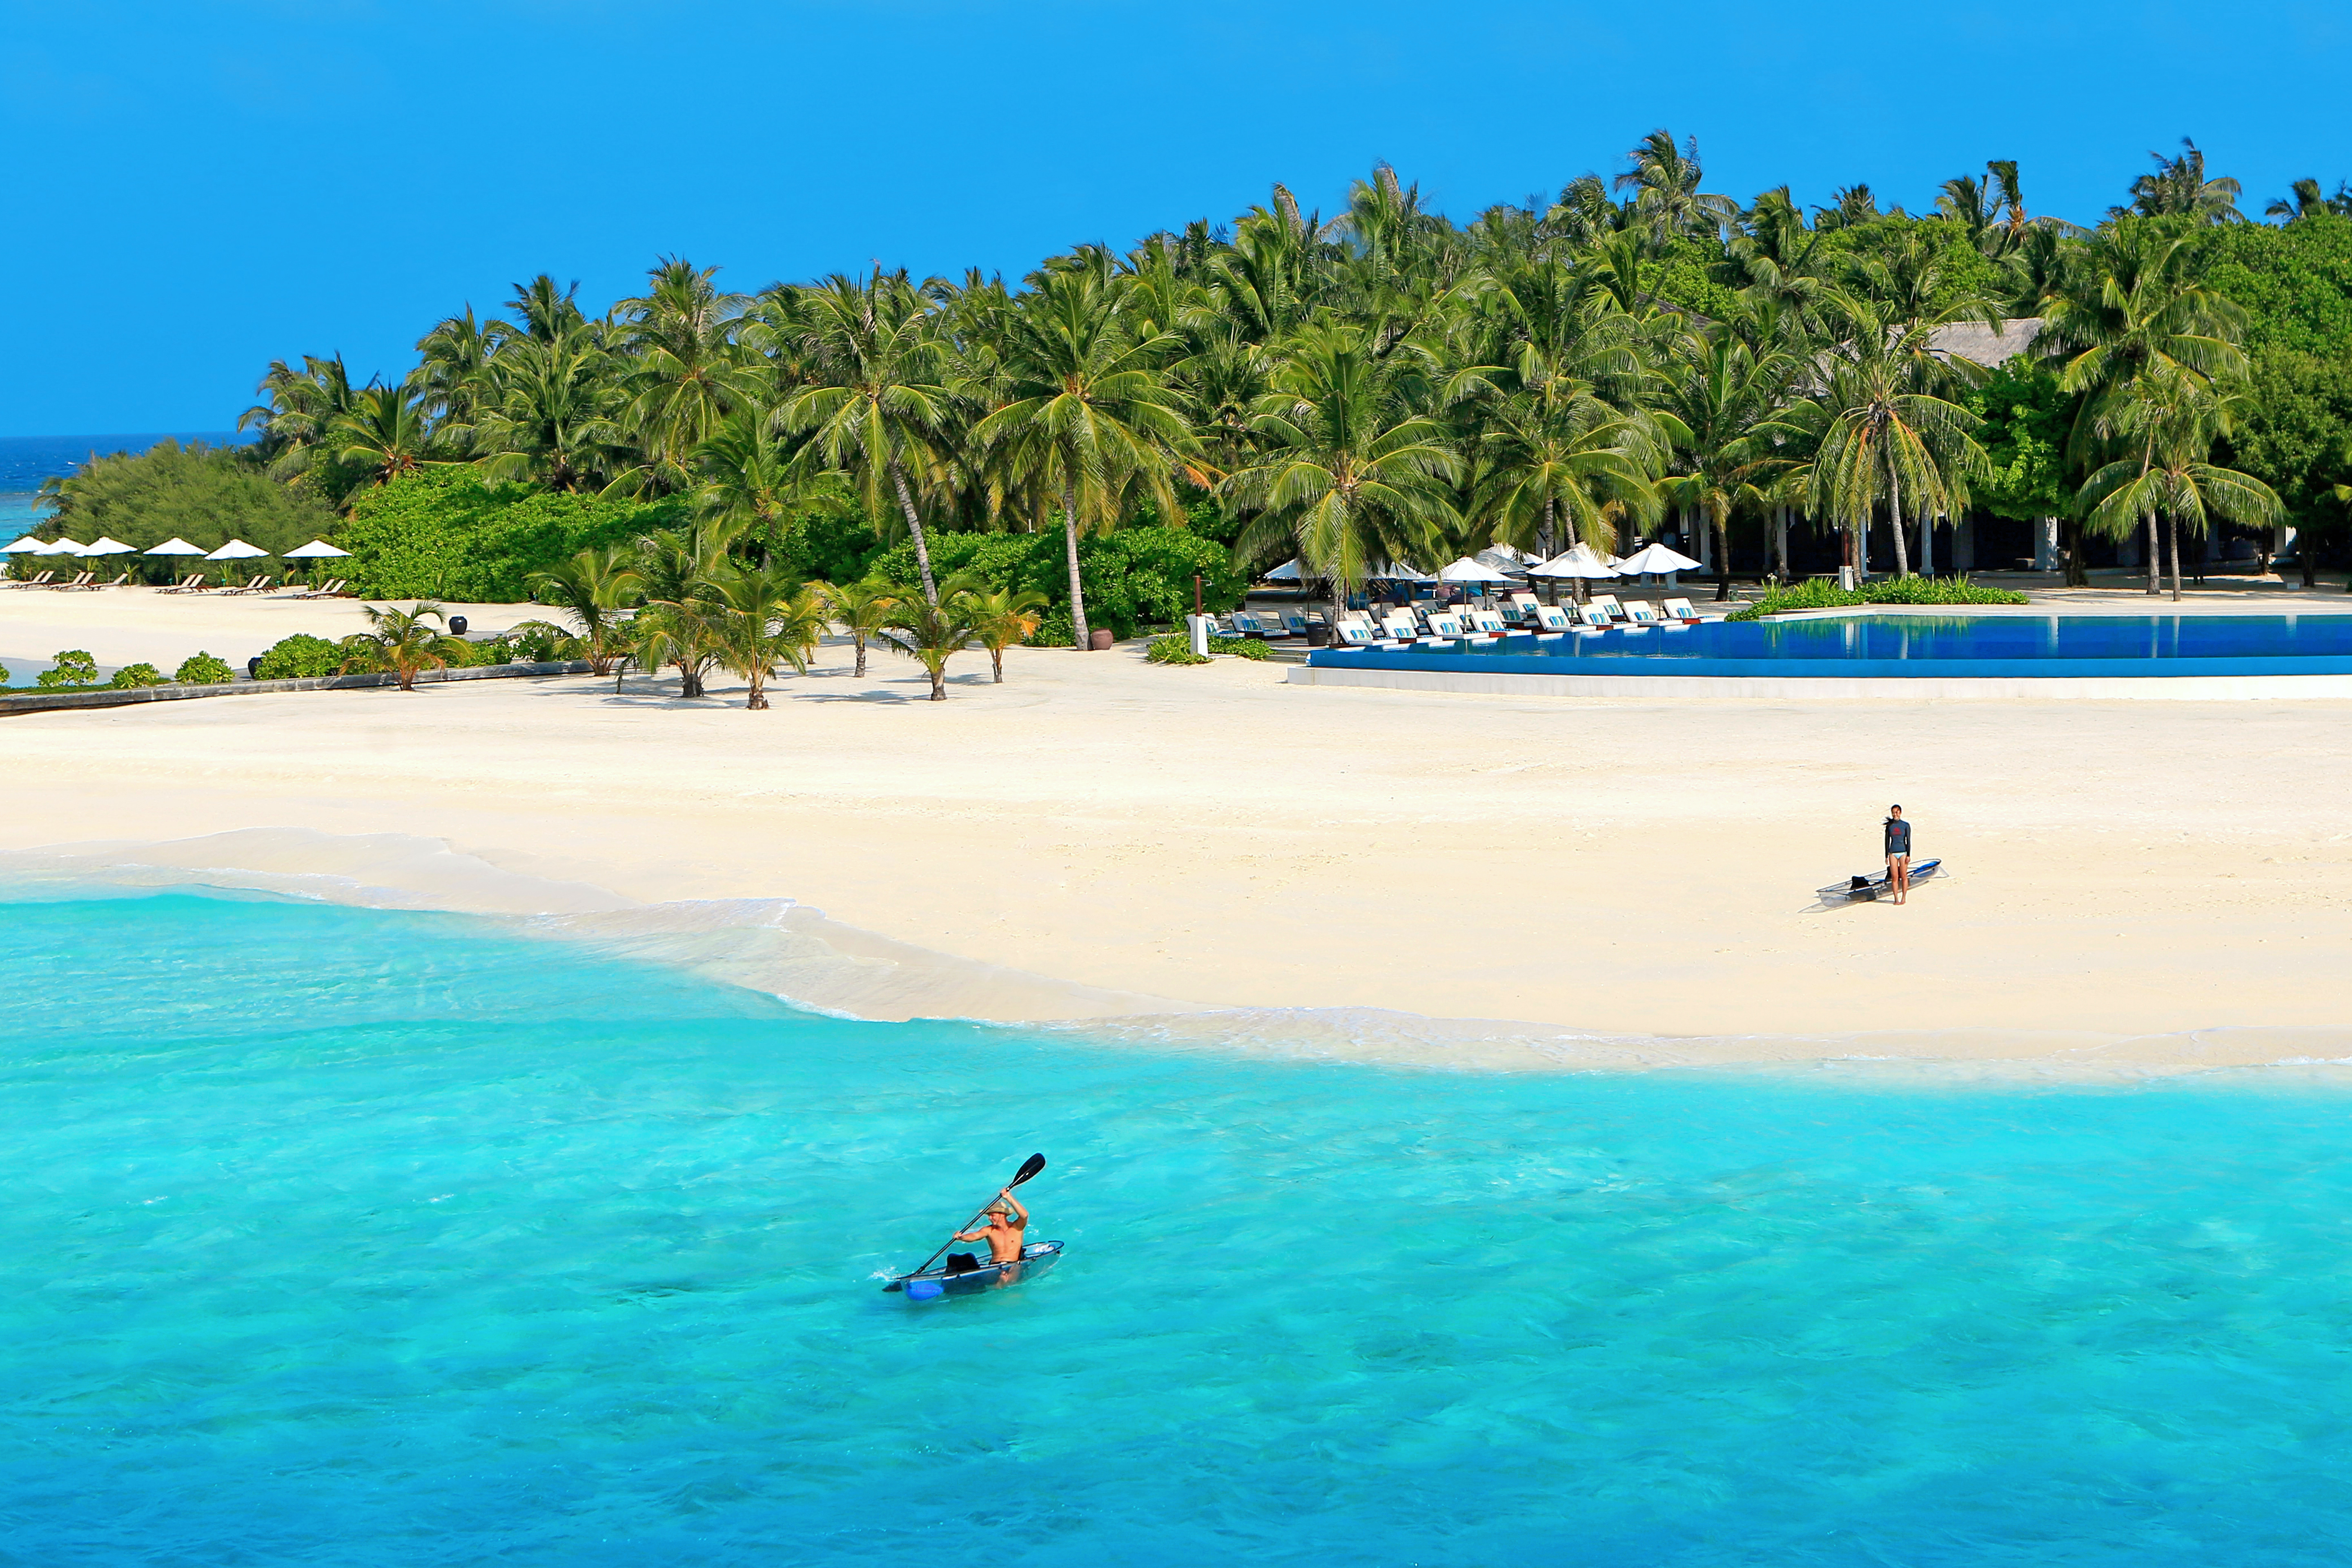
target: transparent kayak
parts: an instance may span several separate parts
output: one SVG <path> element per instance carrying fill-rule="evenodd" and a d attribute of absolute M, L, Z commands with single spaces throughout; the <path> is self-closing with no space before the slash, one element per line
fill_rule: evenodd
<path fill-rule="evenodd" d="M 1873 900 L 1891 891 L 1887 872 L 1882 871 L 1876 878 L 1852 877 L 1845 883 L 1834 884 L 1819 889 L 1818 896 L 1824 902 L 1860 900 Z M 1911 868 L 1909 879 L 1915 885 L 1934 878 L 1940 865 L 1940 858 L 1917 862 Z"/>
<path fill-rule="evenodd" d="M 950 1272 L 944 1266 L 901 1277 L 885 1285 L 885 1291 L 903 1291 L 910 1300 L 927 1300 L 940 1297 L 974 1294 L 1018 1282 L 1041 1273 L 1052 1266 L 1063 1251 L 1064 1244 L 1059 1240 L 1025 1244 L 1019 1262 L 992 1263 L 959 1272 Z"/>

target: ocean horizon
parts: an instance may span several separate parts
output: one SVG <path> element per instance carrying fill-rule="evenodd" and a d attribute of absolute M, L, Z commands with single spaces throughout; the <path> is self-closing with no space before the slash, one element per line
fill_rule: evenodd
<path fill-rule="evenodd" d="M 202 441 L 215 447 L 250 442 L 251 434 L 227 430 L 47 437 L 0 437 L 0 520 L 16 520 L 18 528 L 37 513 L 36 502 L 41 485 L 48 479 L 70 475 L 93 454 L 103 456 L 123 451 L 142 452 L 163 440 Z"/>

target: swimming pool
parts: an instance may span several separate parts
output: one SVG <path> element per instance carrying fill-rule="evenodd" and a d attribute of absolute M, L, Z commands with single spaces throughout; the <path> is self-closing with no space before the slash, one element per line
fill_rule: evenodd
<path fill-rule="evenodd" d="M 1853 615 L 1569 635 L 1542 640 L 1517 634 L 1493 643 L 1393 649 L 1318 649 L 1309 657 L 1312 668 L 1560 675 L 1864 678 L 2081 678 L 2352 674 L 2352 613 L 2276 616 Z"/>

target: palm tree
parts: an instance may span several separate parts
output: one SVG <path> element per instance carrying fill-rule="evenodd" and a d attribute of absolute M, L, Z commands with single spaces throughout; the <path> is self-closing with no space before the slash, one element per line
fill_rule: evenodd
<path fill-rule="evenodd" d="M 395 672 L 400 691 L 413 691 L 416 674 L 427 668 L 446 668 L 452 655 L 462 657 L 466 644 L 446 632 L 446 614 L 441 605 L 426 602 L 406 611 L 392 606 L 362 606 L 372 629 L 344 637 L 344 671 L 359 668 Z M 443 622 L 440 629 L 429 623 Z"/>
<path fill-rule="evenodd" d="M 913 489 L 936 465 L 936 442 L 952 416 L 955 401 L 945 383 L 946 356 L 921 294 L 903 272 L 885 274 L 878 268 L 863 282 L 837 273 L 799 296 L 800 325 L 792 336 L 817 383 L 794 395 L 780 409 L 779 419 L 789 428 L 814 432 L 811 449 L 826 466 L 850 474 L 873 520 L 886 515 L 885 492 L 895 500 L 914 544 L 924 597 L 934 604 L 938 596 L 924 526 Z"/>
<path fill-rule="evenodd" d="M 445 319 L 416 343 L 420 362 L 413 380 L 424 409 L 441 438 L 459 446 L 469 437 L 483 402 L 493 391 L 493 361 L 499 346 L 514 331 L 502 321 L 479 322 L 470 304 L 461 314 Z"/>
<path fill-rule="evenodd" d="M 2239 181 L 2230 177 L 2207 178 L 2204 155 L 2189 137 L 2182 137 L 2183 154 L 2171 160 L 2151 151 L 2158 172 L 2137 178 L 2130 186 L 2131 205 L 2109 208 L 2109 216 L 2187 216 L 2205 225 L 2244 221 L 2236 205 L 2242 190 Z"/>
<path fill-rule="evenodd" d="M 1265 457 L 1224 479 L 1219 493 L 1248 517 L 1234 548 L 1237 559 L 1263 560 L 1283 548 L 1297 550 L 1304 571 L 1331 584 L 1335 627 L 1349 595 L 1373 569 L 1422 552 L 1431 542 L 1431 528 L 1459 521 L 1447 490 L 1464 468 L 1434 421 L 1412 410 L 1406 396 L 1407 365 L 1374 359 L 1361 332 L 1347 326 L 1315 326 L 1301 331 L 1253 420 L 1253 432 L 1267 448 Z"/>
<path fill-rule="evenodd" d="M 894 651 L 917 659 L 929 674 L 932 701 L 945 700 L 944 669 L 952 654 L 970 647 L 977 636 L 969 595 L 961 593 L 942 597 L 939 602 L 900 600 L 879 636 Z"/>
<path fill-rule="evenodd" d="M 2060 384 L 2081 398 L 2067 443 L 2068 460 L 2088 468 L 2116 446 L 2126 390 L 2144 382 L 2166 384 L 2181 379 L 2202 385 L 2244 378 L 2248 362 L 2237 344 L 2246 321 L 2245 310 L 2204 285 L 2202 254 L 2189 238 L 2151 225 L 2112 225 L 2090 240 L 2045 305 L 2044 343 L 2069 353 Z M 2158 592 L 2158 542 L 2153 513 L 2147 516 L 2148 594 Z"/>
<path fill-rule="evenodd" d="M 2191 374 L 2156 370 L 2136 381 L 2116 402 L 2117 428 L 2140 447 L 2137 458 L 2127 456 L 2102 467 L 2084 486 L 2080 498 L 2093 529 L 2116 537 L 2126 536 L 2140 520 L 2162 518 L 2173 600 L 2181 599 L 2178 538 L 2184 526 L 2192 538 L 2202 539 L 2214 517 L 2251 524 L 2273 524 L 2284 511 L 2278 497 L 2266 484 L 2241 472 L 2208 462 L 2215 441 L 2231 431 L 2233 394 L 2219 394 Z"/>
<path fill-rule="evenodd" d="M 322 440 L 336 460 L 362 468 L 375 487 L 422 469 L 435 443 L 422 403 L 413 392 L 414 377 L 397 386 L 373 384 L 354 394 L 350 409 L 330 420 Z"/>
<path fill-rule="evenodd" d="M 632 660 L 649 672 L 667 664 L 678 669 L 683 698 L 703 697 L 705 673 L 719 661 L 722 647 L 720 585 L 734 570 L 725 550 L 729 536 L 721 524 L 707 521 L 687 530 L 665 530 L 639 538 L 635 570 L 647 603 L 628 623 Z"/>
<path fill-rule="evenodd" d="M 757 408 L 746 406 L 730 415 L 714 434 L 694 449 L 694 467 L 702 478 L 697 498 L 701 515 L 723 521 L 733 533 L 758 540 L 763 551 L 781 544 L 788 509 L 807 494 L 810 481 L 791 450 L 775 432 L 772 420 Z"/>
<path fill-rule="evenodd" d="M 1698 190 L 1703 176 L 1695 136 L 1678 149 L 1669 131 L 1661 128 L 1645 135 L 1629 155 L 1633 166 L 1614 181 L 1618 191 L 1632 191 L 1631 215 L 1634 222 L 1648 228 L 1654 244 L 1660 245 L 1675 236 L 1716 233 L 1734 221 L 1738 209 L 1731 198 Z"/>
<path fill-rule="evenodd" d="M 705 677 L 721 659 L 726 647 L 722 616 L 708 599 L 651 604 L 637 612 L 625 626 L 629 640 L 628 660 L 651 674 L 668 665 L 679 671 L 681 698 L 697 700 L 706 695 Z"/>
<path fill-rule="evenodd" d="M 1970 434 L 1981 421 L 1939 394 L 1942 365 L 1926 352 L 1927 323 L 1897 324 L 1869 301 L 1848 299 L 1843 303 L 1847 336 L 1822 357 L 1825 377 L 1814 395 L 1792 402 L 1780 418 L 1759 427 L 1756 434 L 1767 441 L 1777 436 L 1812 452 L 1803 486 L 1809 510 L 1849 530 L 1857 539 L 1856 565 L 1866 575 L 1868 531 L 1879 504 L 1888 506 L 1898 575 L 1908 575 L 1912 567 L 1904 533 L 1906 496 L 1917 509 L 1925 539 L 1935 516 L 1955 514 L 1966 498 L 1966 484 L 1988 461 Z"/>
<path fill-rule="evenodd" d="M 576 325 L 544 342 L 535 333 L 500 351 L 497 398 L 479 410 L 474 439 L 487 474 L 495 479 L 525 479 L 562 493 L 581 489 L 609 470 L 623 438 L 614 416 L 618 395 L 610 377 L 610 358 L 589 326 Z"/>
<path fill-rule="evenodd" d="M 874 576 L 845 584 L 816 584 L 825 602 L 830 621 L 852 637 L 855 651 L 854 678 L 866 677 L 867 644 L 889 623 L 905 594 L 898 585 Z"/>
<path fill-rule="evenodd" d="M 1121 288 L 1088 268 L 1043 272 L 1008 320 L 1000 355 L 1003 402 L 975 426 L 974 436 L 1018 481 L 1034 484 L 1061 502 L 1075 645 L 1083 651 L 1090 647 L 1078 553 L 1079 530 L 1110 525 L 1118 498 L 1139 479 L 1164 519 L 1181 516 L 1171 481 L 1171 470 L 1191 440 L 1181 394 L 1156 373 L 1183 345 L 1171 333 L 1133 334 L 1128 330 Z"/>
<path fill-rule="evenodd" d="M 1665 373 L 1660 410 L 1673 420 L 1675 444 L 1685 455 L 1685 473 L 1666 482 L 1673 499 L 1699 511 L 1714 532 L 1719 602 L 1731 593 L 1727 520 L 1741 505 L 1764 505 L 1772 470 L 1784 466 L 1769 438 L 1801 364 L 1794 356 L 1777 349 L 1755 350 L 1729 326 L 1721 326 L 1685 337 L 1681 363 Z"/>
<path fill-rule="evenodd" d="M 615 662 L 625 657 L 625 617 L 620 613 L 632 600 L 644 581 L 633 566 L 633 554 L 614 545 L 599 550 L 583 550 L 562 564 L 533 575 L 530 584 L 540 601 L 558 606 L 572 617 L 595 676 L 612 672 Z"/>
<path fill-rule="evenodd" d="M 1665 446 L 1654 419 L 1628 415 L 1586 392 L 1563 396 L 1524 393 L 1501 401 L 1486 413 L 1477 442 L 1470 510 L 1490 524 L 1492 541 L 1550 556 L 1572 537 L 1601 552 L 1612 549 L 1622 522 L 1646 523 L 1657 516 L 1660 499 L 1650 480 L 1664 464 Z"/>
<path fill-rule="evenodd" d="M 730 572 L 718 580 L 716 589 L 718 662 L 748 680 L 747 710 L 762 710 L 771 707 L 764 691 L 765 679 L 780 663 L 804 674 L 825 620 L 826 605 L 819 594 L 780 567 Z"/>
<path fill-rule="evenodd" d="M 962 599 L 978 640 L 991 654 L 994 683 L 1003 683 L 1003 656 L 1006 647 L 1022 642 L 1037 630 L 1042 618 L 1036 612 L 1048 602 L 1045 595 L 1033 591 L 1017 591 L 1011 588 L 987 589 L 984 584 L 975 584 L 962 590 Z"/>
<path fill-rule="evenodd" d="M 624 381 L 627 398 L 617 417 L 637 446 L 637 461 L 614 481 L 621 493 L 671 493 L 689 487 L 694 478 L 690 459 L 695 449 L 713 437 L 730 415 L 752 405 L 762 390 L 763 377 L 734 343 L 734 325 L 746 302 L 743 296 L 719 292 L 711 282 L 718 268 L 698 268 L 681 258 L 666 258 L 650 271 L 646 295 L 620 301 L 614 310 L 623 321 L 620 347 L 629 367 Z"/>

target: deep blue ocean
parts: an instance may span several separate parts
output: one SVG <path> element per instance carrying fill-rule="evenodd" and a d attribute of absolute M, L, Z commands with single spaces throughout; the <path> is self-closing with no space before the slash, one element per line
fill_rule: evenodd
<path fill-rule="evenodd" d="M 4 906 L 11 984 L 0 996 L 0 1563 L 16 1564 L 1426 1564 L 2281 1565 L 2340 1563 L 2351 1549 L 2352 1094 L 2308 1077 L 2250 1074 L 2084 1088 L 1959 1088 L 1747 1072 L 1471 1076 L 1139 1049 L 1012 1028 L 835 1021 L 695 977 L 455 918 L 189 894 L 61 895 Z M 1024 1192 L 1061 1266 L 1008 1290 L 915 1306 L 877 1286 L 929 1252 L 1034 1149 L 1052 1163 Z"/>
<path fill-rule="evenodd" d="M 72 473 L 92 452 L 106 455 L 120 451 L 142 452 L 166 438 L 226 446 L 250 438 L 232 432 L 170 432 L 156 434 L 56 437 L 0 437 L 0 530 L 5 531 L 0 543 L 14 538 L 37 520 L 33 502 L 43 480 Z"/>

